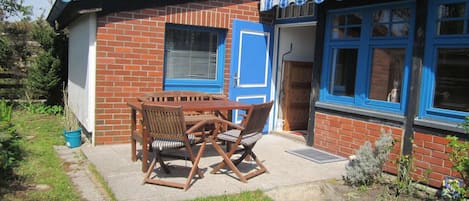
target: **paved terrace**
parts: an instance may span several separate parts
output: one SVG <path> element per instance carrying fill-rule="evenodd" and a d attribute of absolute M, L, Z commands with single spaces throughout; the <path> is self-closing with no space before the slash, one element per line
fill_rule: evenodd
<path fill-rule="evenodd" d="M 335 178 L 340 178 L 344 173 L 345 161 L 323 164 L 319 164 L 293 155 L 286 152 L 286 150 L 307 147 L 302 143 L 273 134 L 269 134 L 264 136 L 255 147 L 254 151 L 267 168 L 269 172 L 250 179 L 247 183 L 243 183 L 238 180 L 233 172 L 222 169 L 223 173 L 211 174 L 210 173 L 216 163 L 221 162 L 221 158 L 209 143 L 207 146 L 204 155 L 200 162 L 199 166 L 204 173 L 204 178 L 193 180 L 192 184 L 188 191 L 175 188 L 149 184 L 142 184 L 144 173 L 141 172 L 141 165 L 140 161 L 134 162 L 130 161 L 130 144 L 97 146 L 96 147 L 82 146 L 82 150 L 90 162 L 94 164 L 99 172 L 105 179 L 119 201 L 148 200 L 188 200 L 200 197 L 237 193 L 259 189 L 265 191 L 273 189 L 281 189 L 288 186 L 308 183 L 320 180 Z M 175 180 L 182 178 L 174 178 L 174 175 L 180 175 L 189 172 L 182 169 L 175 169 L 171 168 L 172 173 L 169 177 Z M 239 169 L 243 172 L 250 169 L 255 162 L 247 162 Z M 169 164 L 179 164 L 184 166 L 185 162 L 181 160 L 170 160 Z M 291 193 L 301 193 L 305 190 L 295 191 Z M 161 173 L 158 165 L 155 172 Z M 187 167 L 190 167 L 190 162 L 187 162 Z"/>

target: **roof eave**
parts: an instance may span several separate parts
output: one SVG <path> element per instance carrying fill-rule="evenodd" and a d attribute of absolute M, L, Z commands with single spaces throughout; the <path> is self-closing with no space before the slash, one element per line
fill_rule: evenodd
<path fill-rule="evenodd" d="M 64 2 L 61 0 L 56 0 L 46 20 L 57 30 L 63 29 L 84 13 L 95 12 L 101 14 L 105 14 L 122 11 L 126 11 L 150 7 L 169 5 L 180 4 L 190 2 L 194 2 L 198 0 L 72 0 L 69 2 Z"/>

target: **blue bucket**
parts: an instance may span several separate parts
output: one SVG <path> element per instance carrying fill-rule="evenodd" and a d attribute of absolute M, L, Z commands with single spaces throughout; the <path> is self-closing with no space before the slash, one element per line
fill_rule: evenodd
<path fill-rule="evenodd" d="M 73 148 L 77 147 L 81 145 L 81 128 L 79 128 L 79 129 L 71 131 L 65 131 L 64 129 L 64 133 L 66 144 L 69 148 Z"/>

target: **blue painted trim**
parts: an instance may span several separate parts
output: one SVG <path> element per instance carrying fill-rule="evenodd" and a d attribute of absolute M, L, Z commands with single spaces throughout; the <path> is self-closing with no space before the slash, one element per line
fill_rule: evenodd
<path fill-rule="evenodd" d="M 453 122 L 457 123 L 462 122 L 465 116 L 469 116 L 469 112 L 465 112 L 438 108 L 433 107 L 434 92 L 435 84 L 435 76 L 438 53 L 438 48 L 469 48 L 469 34 L 439 35 L 437 33 L 437 23 L 440 19 L 437 19 L 437 8 L 439 4 L 457 3 L 461 2 L 466 4 L 465 23 L 464 22 L 465 30 L 468 25 L 469 17 L 469 1 L 465 0 L 431 0 L 428 6 L 428 14 L 426 36 L 425 49 L 423 65 L 421 88 L 420 97 L 421 102 L 419 109 L 418 118 L 423 119 L 434 119 L 442 121 Z"/>
<path fill-rule="evenodd" d="M 361 108 L 398 114 L 404 114 L 408 97 L 408 87 L 410 76 L 414 30 L 413 30 L 415 18 L 415 5 L 413 1 L 404 1 L 396 3 L 389 3 L 377 5 L 369 5 L 361 7 L 348 8 L 329 11 L 326 18 L 327 22 L 326 24 L 325 39 L 321 85 L 319 98 L 320 102 L 351 106 Z M 369 99 L 369 89 L 371 78 L 373 48 L 401 48 L 405 49 L 405 65 L 403 69 L 400 103 Z M 330 85 L 332 74 L 332 65 L 334 62 L 334 49 L 341 49 L 354 48 L 358 48 L 357 71 L 355 81 L 355 94 L 353 97 L 333 95 L 330 91 Z M 409 22 L 410 29 L 407 37 L 372 37 L 372 12 L 381 9 L 391 9 L 393 8 L 409 8 L 411 11 Z M 360 37 L 352 38 L 332 39 L 332 20 L 334 16 L 347 14 L 358 13 L 362 16 L 361 33 Z M 343 28 L 355 27 L 358 25 L 342 25 Z"/>
<path fill-rule="evenodd" d="M 232 42 L 231 54 L 230 71 L 230 75 L 234 75 L 236 69 L 238 64 L 238 56 L 234 60 L 234 56 L 240 53 L 235 51 L 239 49 L 239 45 L 240 35 L 239 37 L 241 27 L 247 30 L 258 30 L 260 29 L 265 31 L 267 29 L 270 34 L 270 39 L 269 37 L 270 43 L 268 51 L 271 59 L 273 55 L 273 42 L 274 36 L 273 31 L 271 26 L 263 24 L 240 20 L 238 19 L 233 19 Z M 232 92 L 233 87 L 234 89 L 232 78 L 230 77 L 229 86 L 230 91 L 229 94 L 229 99 L 234 99 Z M 270 71 L 272 67 L 272 59 L 266 62 L 268 62 L 270 67 L 269 70 Z M 269 102 L 271 98 L 270 93 L 266 95 Z M 270 72 L 270 79 L 272 79 L 272 72 Z M 270 80 L 266 81 L 270 86 Z"/>
<path fill-rule="evenodd" d="M 204 92 L 215 93 L 222 93 L 224 84 L 224 75 L 225 53 L 225 46 L 226 30 L 216 28 L 195 26 L 174 24 L 167 23 L 166 28 L 185 30 L 203 31 L 216 32 L 218 40 L 217 55 L 217 74 L 215 80 L 189 79 L 170 79 L 164 78 L 164 85 L 163 83 L 164 90 L 187 90 Z M 164 65 L 166 71 L 166 52 L 165 55 L 165 61 Z"/>
<path fill-rule="evenodd" d="M 230 100 L 234 100 L 235 98 L 233 94 L 231 89 L 235 88 L 234 87 L 234 84 L 232 79 L 231 76 L 234 75 L 236 66 L 238 65 L 238 58 L 234 56 L 239 54 L 239 53 L 235 51 L 239 49 L 239 45 L 240 35 L 239 37 L 240 31 L 240 27 L 241 26 L 237 25 L 242 23 L 242 21 L 235 19 L 232 24 L 232 40 L 231 55 L 230 70 L 229 89 L 229 94 L 228 96 Z"/>

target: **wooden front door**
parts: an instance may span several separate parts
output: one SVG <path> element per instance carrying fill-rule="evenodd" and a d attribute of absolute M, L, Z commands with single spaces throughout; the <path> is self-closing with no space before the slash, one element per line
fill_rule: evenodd
<path fill-rule="evenodd" d="M 287 131 L 296 130 L 307 130 L 309 114 L 309 109 L 311 86 L 312 76 L 312 72 L 313 62 L 307 62 L 285 61 L 284 69 L 284 73 L 283 90 L 284 92 L 282 100 L 282 107 L 284 122 L 283 126 L 283 130 Z"/>

